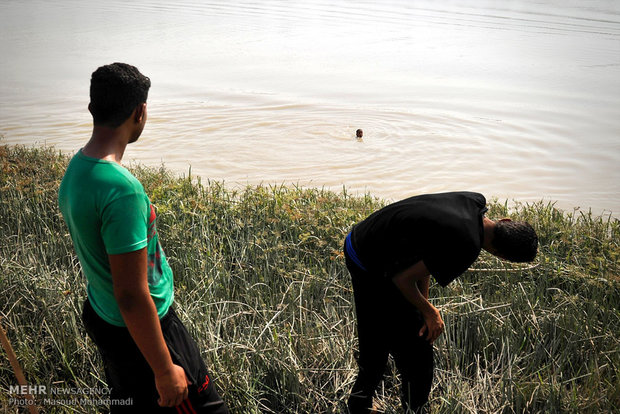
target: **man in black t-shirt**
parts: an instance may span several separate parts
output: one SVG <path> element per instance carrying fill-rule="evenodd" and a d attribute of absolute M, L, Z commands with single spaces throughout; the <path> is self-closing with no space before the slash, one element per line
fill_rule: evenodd
<path fill-rule="evenodd" d="M 534 260 L 537 252 L 538 238 L 532 227 L 527 223 L 505 219 L 494 221 L 484 216 L 486 201 L 483 195 L 469 191 L 415 196 L 384 207 L 353 227 L 346 239 L 344 248 L 347 266 L 352 278 L 355 302 L 359 343 L 359 373 L 348 402 L 349 413 L 369 413 L 372 407 L 372 398 L 383 374 L 390 353 L 402 378 L 402 401 L 404 409 L 420 412 L 428 400 L 433 376 L 433 357 L 432 344 L 443 331 L 444 324 L 439 312 L 428 300 L 430 274 L 442 287 L 447 285 L 466 270 L 476 260 L 482 248 L 501 258 L 515 262 L 528 262 Z"/>

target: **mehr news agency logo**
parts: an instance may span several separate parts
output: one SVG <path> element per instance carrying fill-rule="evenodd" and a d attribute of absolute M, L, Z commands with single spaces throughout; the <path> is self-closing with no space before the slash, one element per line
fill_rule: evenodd
<path fill-rule="evenodd" d="M 46 406 L 133 406 L 133 398 L 121 399 L 111 399 L 111 389 L 106 387 L 68 387 L 37 385 L 9 385 L 9 405 L 18 406 L 26 406 L 38 404 Z"/>

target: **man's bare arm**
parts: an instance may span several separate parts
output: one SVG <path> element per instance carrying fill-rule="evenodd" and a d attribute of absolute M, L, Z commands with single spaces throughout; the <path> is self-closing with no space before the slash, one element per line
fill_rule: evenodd
<path fill-rule="evenodd" d="M 421 294 L 422 294 L 428 301 L 429 297 L 430 275 L 430 274 L 421 280 L 418 280 L 416 283 Z"/>
<path fill-rule="evenodd" d="M 147 280 L 147 254 L 145 248 L 140 250 L 128 253 L 115 255 L 109 255 L 113 284 L 114 294 L 123 318 L 132 337 L 154 373 L 156 385 L 160 398 L 158 402 L 162 406 L 172 407 L 178 405 L 187 398 L 187 382 L 183 368 L 173 363 L 162 334 L 161 327 L 155 305 L 150 295 Z"/>
<path fill-rule="evenodd" d="M 430 273 L 423 261 L 419 261 L 414 265 L 395 275 L 392 279 L 393 282 L 409 302 L 411 302 L 422 313 L 425 323 L 419 333 L 420 337 L 427 331 L 427 338 L 432 344 L 442 332 L 444 328 L 444 324 L 439 312 L 428 300 L 428 289 L 430 278 Z"/>

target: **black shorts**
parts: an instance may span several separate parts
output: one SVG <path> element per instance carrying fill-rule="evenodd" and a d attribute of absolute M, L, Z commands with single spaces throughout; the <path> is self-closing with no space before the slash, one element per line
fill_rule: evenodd
<path fill-rule="evenodd" d="M 111 389 L 110 396 L 111 403 L 110 408 L 112 413 L 136 412 L 163 413 L 205 413 L 222 414 L 230 412 L 218 393 L 196 345 L 172 307 L 160 321 L 163 335 L 174 364 L 181 366 L 191 383 L 188 387 L 189 397 L 180 406 L 169 408 L 160 407 L 157 403 L 159 397 L 155 385 L 153 372 L 126 328 L 112 325 L 103 320 L 94 310 L 87 298 L 84 304 L 82 317 L 87 333 L 97 346 L 103 359 L 105 372 L 108 385 Z M 129 401 L 131 406 L 122 405 Z"/>

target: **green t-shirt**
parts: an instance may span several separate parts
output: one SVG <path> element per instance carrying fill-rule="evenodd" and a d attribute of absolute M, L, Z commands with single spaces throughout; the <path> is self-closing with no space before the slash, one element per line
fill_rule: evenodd
<path fill-rule="evenodd" d="M 156 227 L 156 217 L 155 210 L 139 181 L 126 169 L 116 163 L 85 156 L 80 150 L 71 160 L 61 183 L 58 196 L 59 206 L 69 230 L 87 282 L 87 294 L 94 309 L 106 322 L 118 326 L 126 326 L 113 293 L 113 288 L 108 255 L 126 253 L 139 250 L 146 247 L 148 258 L 148 280 L 149 290 L 158 312 L 160 318 L 166 314 L 173 300 L 173 275 L 159 242 Z"/>

